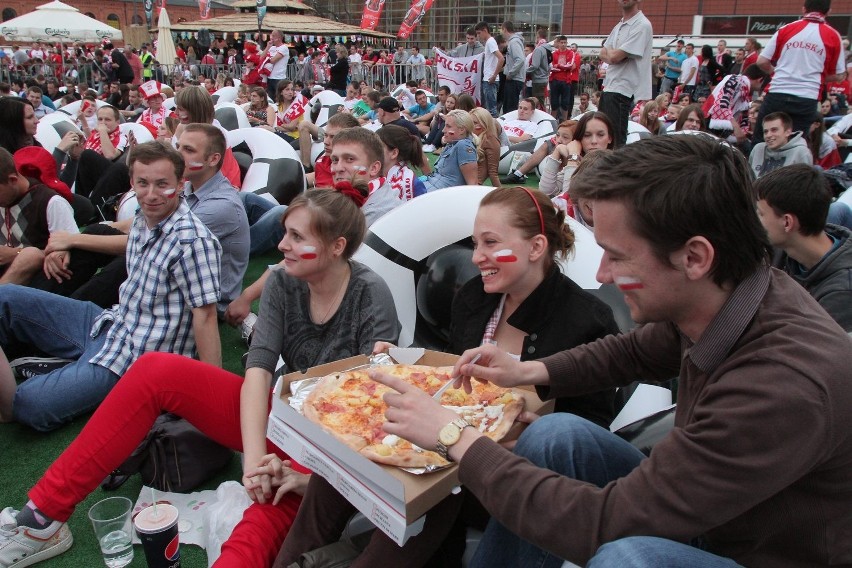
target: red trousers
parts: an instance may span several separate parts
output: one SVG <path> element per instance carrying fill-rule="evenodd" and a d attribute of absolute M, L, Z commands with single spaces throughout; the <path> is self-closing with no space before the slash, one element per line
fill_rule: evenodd
<path fill-rule="evenodd" d="M 239 411 L 240 391 L 244 379 L 222 369 L 181 356 L 161 353 L 149 353 L 139 358 L 119 381 L 94 414 L 76 439 L 48 469 L 28 495 L 37 508 L 55 520 L 67 521 L 77 504 L 96 488 L 107 475 L 122 463 L 144 438 L 161 412 L 171 412 L 186 419 L 213 440 L 239 452 L 242 448 Z M 262 567 L 271 566 L 292 523 L 301 502 L 300 496 L 289 492 L 277 505 L 252 503 L 222 549 L 216 567 Z M 289 460 L 277 447 L 267 441 L 267 451 Z M 296 465 L 301 472 L 308 471 Z"/>

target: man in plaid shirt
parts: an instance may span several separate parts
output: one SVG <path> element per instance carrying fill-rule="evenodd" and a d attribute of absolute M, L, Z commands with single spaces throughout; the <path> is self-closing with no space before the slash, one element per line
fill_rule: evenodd
<path fill-rule="evenodd" d="M 126 369 L 142 354 L 151 351 L 178 353 L 221 366 L 221 348 L 217 324 L 216 304 L 219 298 L 221 250 L 219 242 L 182 200 L 178 188 L 184 172 L 184 159 L 173 149 L 153 142 L 136 146 L 130 158 L 130 174 L 140 207 L 130 231 L 127 256 L 128 278 L 120 287 L 118 304 L 105 311 L 95 305 L 28 288 L 11 285 L 0 287 L 0 345 L 5 349 L 23 346 L 71 361 L 66 365 L 32 377 L 17 387 L 4 353 L 0 350 L 0 421 L 18 421 L 45 432 L 97 407 Z"/>

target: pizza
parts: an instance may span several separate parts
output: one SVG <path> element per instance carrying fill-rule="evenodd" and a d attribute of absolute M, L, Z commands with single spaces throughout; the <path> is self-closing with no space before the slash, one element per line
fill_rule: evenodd
<path fill-rule="evenodd" d="M 383 428 L 387 406 L 382 396 L 391 389 L 370 379 L 367 371 L 374 370 L 397 376 L 432 395 L 452 377 L 452 367 L 434 367 L 414 365 L 391 365 L 331 374 L 322 378 L 303 403 L 303 413 L 309 419 L 317 423 L 352 449 L 373 461 L 384 464 L 405 467 L 446 466 L 449 462 L 435 452 L 423 449 L 397 436 L 385 433 Z M 451 388 L 442 393 L 441 404 L 455 411 L 475 428 L 496 442 L 504 437 L 524 407 L 524 397 L 513 391 L 488 383 L 472 381 L 472 393 L 468 394 L 462 389 Z"/>

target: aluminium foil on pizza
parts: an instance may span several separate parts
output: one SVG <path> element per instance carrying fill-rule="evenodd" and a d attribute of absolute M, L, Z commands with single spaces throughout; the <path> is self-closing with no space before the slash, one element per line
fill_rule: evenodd
<path fill-rule="evenodd" d="M 454 464 L 427 475 L 412 475 L 397 467 L 375 463 L 340 440 L 292 408 L 288 403 L 291 382 L 338 373 L 360 366 L 369 366 L 370 360 L 365 356 L 357 356 L 283 376 L 276 385 L 268 431 L 268 438 L 296 460 L 324 477 L 344 495 L 356 508 L 400 545 L 422 529 L 423 515 L 458 486 L 457 468 Z M 406 362 L 437 367 L 450 366 L 458 359 L 455 355 L 423 350 L 405 350 L 407 356 L 415 355 Z M 550 410 L 532 391 L 523 391 L 527 409 L 541 414 Z"/>

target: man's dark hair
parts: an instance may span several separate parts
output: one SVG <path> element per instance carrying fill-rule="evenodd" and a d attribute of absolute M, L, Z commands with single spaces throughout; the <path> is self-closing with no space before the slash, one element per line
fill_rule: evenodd
<path fill-rule="evenodd" d="M 563 35 L 559 35 L 557 36 L 556 36 L 555 40 L 564 41 L 562 40 L 567 41 L 567 36 Z"/>
<path fill-rule="evenodd" d="M 11 94 L 11 87 L 8 83 L 4 82 L 0 82 L 0 95 L 7 95 Z"/>
<path fill-rule="evenodd" d="M 768 74 L 764 71 L 756 64 L 751 64 L 743 71 L 743 75 L 752 80 L 757 79 L 761 79 L 765 81 L 768 77 Z"/>
<path fill-rule="evenodd" d="M 148 165 L 160 160 L 167 160 L 171 162 L 174 168 L 174 172 L 178 181 L 182 179 L 184 174 L 185 164 L 182 155 L 170 145 L 161 144 L 157 141 L 153 141 L 136 145 L 130 153 L 128 167 L 129 167 L 131 179 L 133 175 L 133 167 L 137 162 Z"/>
<path fill-rule="evenodd" d="M 448 95 L 451 93 L 451 89 L 446 85 L 440 85 L 438 89 L 439 92 L 443 92 Z"/>
<path fill-rule="evenodd" d="M 684 40 L 680 39 L 679 38 L 676 42 L 676 44 L 683 45 L 685 44 Z"/>
<path fill-rule="evenodd" d="M 415 97 L 420 97 L 418 96 L 422 95 L 426 96 L 426 92 L 420 89 L 418 89 L 415 93 Z"/>
<path fill-rule="evenodd" d="M 787 113 L 779 111 L 780 112 L 774 112 L 766 115 L 763 120 L 764 125 L 768 121 L 780 120 L 785 129 L 792 129 L 793 122 L 791 117 Z"/>
<path fill-rule="evenodd" d="M 0 183 L 7 183 L 9 176 L 18 172 L 17 171 L 12 154 L 4 148 L 0 147 Z"/>
<path fill-rule="evenodd" d="M 490 33 L 491 29 L 489 24 L 485 21 L 481 21 L 475 25 L 474 30 L 477 31 L 483 31 L 483 30 Z"/>
<path fill-rule="evenodd" d="M 832 198 L 832 194 L 827 180 L 823 173 L 808 164 L 793 164 L 770 172 L 758 179 L 754 186 L 759 199 L 765 200 L 777 215 L 791 214 L 796 216 L 799 222 L 801 234 L 808 236 L 817 235 L 823 232 Z"/>
<path fill-rule="evenodd" d="M 465 35 L 475 35 L 476 33 L 476 31 L 474 27 L 472 26 L 470 27 L 468 27 L 465 32 Z"/>
<path fill-rule="evenodd" d="M 571 179 L 571 192 L 580 198 L 622 202 L 629 211 L 628 218 L 633 231 L 649 243 L 656 257 L 663 263 L 670 264 L 670 255 L 695 236 L 703 236 L 711 243 L 715 252 L 710 274 L 717 285 L 741 282 L 768 260 L 770 249 L 766 233 L 757 216 L 751 169 L 742 154 L 728 145 L 699 136 L 660 136 L 625 146 L 615 152 L 608 152 L 585 171 Z"/>
<path fill-rule="evenodd" d="M 515 31 L 515 26 L 513 22 L 508 20 L 507 20 L 503 22 L 502 26 L 506 31 L 510 33 L 514 33 Z"/>
<path fill-rule="evenodd" d="M 694 50 L 694 44 L 692 43 L 688 43 L 684 45 L 686 46 L 685 47 L 693 48 Z"/>
<path fill-rule="evenodd" d="M 804 7 L 806 12 L 818 12 L 822 14 L 826 14 L 830 11 L 831 5 L 831 0 L 805 0 Z"/>
<path fill-rule="evenodd" d="M 27 89 L 27 92 L 31 92 L 36 93 L 40 96 L 44 95 L 43 94 L 42 88 L 36 85 L 32 86 Z"/>
<path fill-rule="evenodd" d="M 219 128 L 211 124 L 199 123 L 191 123 L 184 128 L 183 132 L 197 132 L 203 134 L 207 141 L 206 156 L 216 153 L 220 155 L 220 159 L 216 166 L 216 171 L 220 170 L 222 166 L 227 146 L 225 136 Z"/>

